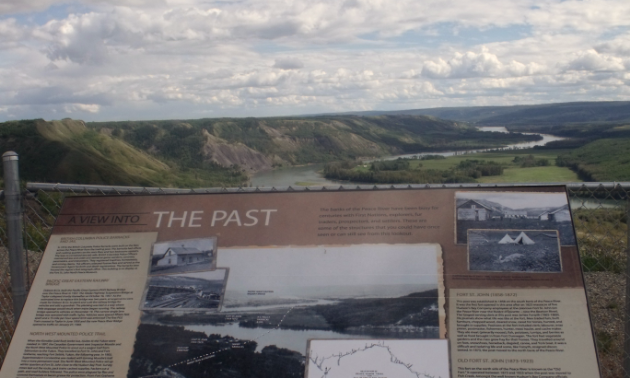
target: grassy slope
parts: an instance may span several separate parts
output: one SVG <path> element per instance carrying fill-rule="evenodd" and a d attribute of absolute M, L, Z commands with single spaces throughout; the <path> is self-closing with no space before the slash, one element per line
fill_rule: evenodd
<path fill-rule="evenodd" d="M 489 176 L 480 178 L 476 181 L 483 183 L 529 183 L 560 182 L 579 182 L 581 181 L 576 173 L 564 167 L 549 166 L 545 167 L 511 168 L 505 169 L 502 176 Z"/>
<path fill-rule="evenodd" d="M 119 139 L 87 129 L 82 121 L 65 120 L 60 121 L 46 122 L 42 120 L 8 122 L 0 124 L 0 147 L 4 150 L 15 150 L 20 155 L 21 165 L 21 178 L 25 180 L 74 183 L 158 186 L 199 186 L 204 184 L 210 186 L 238 183 L 246 178 L 242 175 L 229 171 L 214 176 L 205 172 L 191 172 L 183 173 L 161 161 Z"/>
<path fill-rule="evenodd" d="M 630 138 L 621 138 L 619 139 L 600 139 L 565 154 L 561 155 L 564 160 L 576 170 L 595 181 L 630 181 Z"/>
<path fill-rule="evenodd" d="M 612 271 L 618 273 L 625 271 L 626 259 L 626 249 L 628 230 L 628 221 L 625 215 L 624 200 L 617 200 L 618 208 L 588 209 L 581 208 L 574 209 L 573 214 L 577 236 L 585 270 L 592 271 Z"/>
<path fill-rule="evenodd" d="M 87 129 L 78 121 L 64 120 L 65 121 L 37 122 L 37 130 L 45 139 L 60 143 L 67 147 L 68 152 L 54 169 L 55 174 L 64 178 L 70 182 L 103 183 L 121 182 L 127 184 L 138 182 L 142 185 L 154 185 L 159 183 L 159 176 L 170 170 L 167 165 L 119 140 L 114 139 Z"/>

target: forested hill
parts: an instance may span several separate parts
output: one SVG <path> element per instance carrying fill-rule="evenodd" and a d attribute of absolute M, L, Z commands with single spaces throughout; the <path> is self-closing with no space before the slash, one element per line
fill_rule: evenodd
<path fill-rule="evenodd" d="M 135 147 L 148 151 L 156 156 L 192 165 L 202 160 L 209 160 L 224 166 L 235 164 L 252 171 L 271 168 L 275 166 L 288 166 L 353 158 L 372 157 L 396 154 L 455 149 L 459 150 L 483 147 L 495 147 L 529 139 L 534 137 L 517 134 L 513 135 L 480 132 L 475 128 L 460 122 L 447 121 L 425 116 L 377 116 L 373 117 L 335 116 L 336 117 L 238 118 L 156 121 L 110 122 L 88 123 L 89 127 L 122 139 Z"/>
<path fill-rule="evenodd" d="M 381 115 L 425 115 L 465 122 L 481 126 L 505 126 L 513 130 L 548 131 L 569 126 L 596 125 L 603 127 L 607 125 L 613 127 L 630 122 L 630 102 L 618 101 L 609 101 L 607 102 L 582 102 L 530 105 L 504 106 L 458 107 L 452 107 L 421 109 L 415 109 L 396 111 L 359 112 L 351 114 L 368 116 Z"/>
<path fill-rule="evenodd" d="M 228 118 L 214 119 L 85 123 L 69 119 L 49 122 L 39 120 L 6 122 L 0 124 L 0 148 L 5 150 L 13 149 L 21 155 L 22 176 L 25 180 L 73 183 L 198 187 L 244 184 L 247 180 L 246 172 L 269 169 L 275 166 L 287 166 L 351 158 L 374 157 L 394 154 L 444 150 L 457 150 L 499 146 L 538 138 L 534 136 L 480 132 L 467 124 L 422 116 L 377 116 L 373 117 L 337 116 L 333 117 L 258 118 Z"/>

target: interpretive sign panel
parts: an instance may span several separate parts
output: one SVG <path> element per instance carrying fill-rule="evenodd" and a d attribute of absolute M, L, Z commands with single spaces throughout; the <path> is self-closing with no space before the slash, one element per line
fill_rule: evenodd
<path fill-rule="evenodd" d="M 566 193 L 564 187 L 515 187 L 478 190 L 446 189 L 246 193 L 112 197 L 70 197 L 63 205 L 11 345 L 0 377 L 76 377 L 113 378 L 170 377 L 275 377 L 428 378 L 518 377 L 593 378 L 599 375 L 579 259 Z"/>

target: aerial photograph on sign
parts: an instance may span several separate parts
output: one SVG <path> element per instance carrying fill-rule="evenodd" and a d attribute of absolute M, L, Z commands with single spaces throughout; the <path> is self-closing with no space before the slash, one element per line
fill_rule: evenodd
<path fill-rule="evenodd" d="M 449 367 L 448 344 L 447 340 L 396 340 L 392 339 L 380 340 L 369 339 L 325 340 L 309 340 L 307 378 L 383 377 L 410 378 L 449 378 Z"/>
<path fill-rule="evenodd" d="M 223 305 L 219 313 L 179 312 L 144 312 L 138 331 L 128 377 L 162 376 L 207 377 L 229 369 L 235 377 L 286 377 L 301 376 L 305 368 L 308 339 L 433 339 L 444 337 L 444 293 L 441 249 L 438 244 L 421 244 L 395 245 L 377 244 L 372 245 L 223 249 L 218 256 L 217 267 L 230 269 Z M 266 375 L 252 374 L 266 370 Z M 166 344 L 172 346 L 167 350 L 161 347 Z"/>
<path fill-rule="evenodd" d="M 227 275 L 227 269 L 218 269 L 214 271 L 180 274 L 155 276 L 149 277 L 142 306 L 142 310 L 218 310 L 223 296 L 223 292 Z"/>
<path fill-rule="evenodd" d="M 561 245 L 568 245 L 572 246 L 576 244 L 568 201 L 565 193 L 517 192 L 498 192 L 462 191 L 456 193 L 456 243 L 461 244 L 467 244 L 467 233 L 468 229 L 499 230 L 558 230 Z"/>
<path fill-rule="evenodd" d="M 558 233 L 556 230 L 468 230 L 468 258 L 469 270 L 474 271 L 532 272 L 562 272 L 561 255 Z"/>
<path fill-rule="evenodd" d="M 216 238 L 212 237 L 210 238 L 204 238 L 172 241 L 155 243 L 152 250 L 150 270 L 150 275 L 182 273 L 197 271 L 213 270 L 214 266 L 216 251 Z"/>

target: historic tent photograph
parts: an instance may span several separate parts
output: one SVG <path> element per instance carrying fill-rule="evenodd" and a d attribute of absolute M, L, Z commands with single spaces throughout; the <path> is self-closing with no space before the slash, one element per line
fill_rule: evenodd
<path fill-rule="evenodd" d="M 215 269 L 216 238 L 212 237 L 210 238 L 204 238 L 172 241 L 156 243 L 153 246 L 151 261 L 150 275 L 180 273 L 211 270 Z"/>
<path fill-rule="evenodd" d="M 576 241 L 572 225 L 568 201 L 565 193 L 515 192 L 498 192 L 462 191 L 456 193 L 456 244 L 467 244 L 467 233 L 468 229 L 527 230 L 558 230 L 561 245 L 575 245 Z"/>
<path fill-rule="evenodd" d="M 468 230 L 468 263 L 470 271 L 513 272 L 562 272 L 560 245 L 558 232 L 553 230 Z"/>

